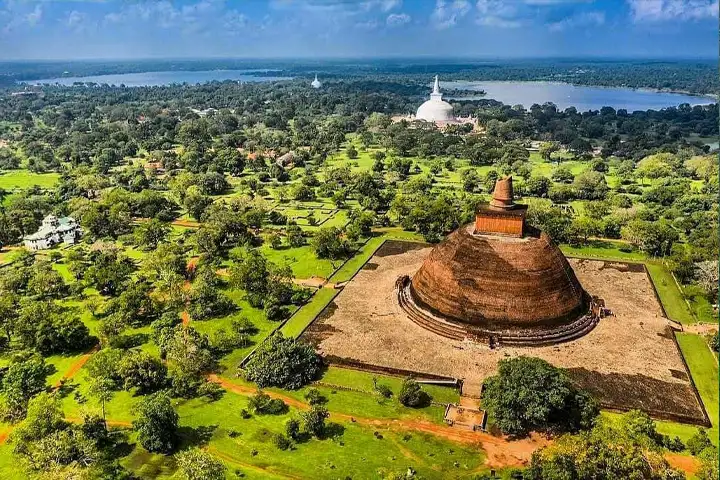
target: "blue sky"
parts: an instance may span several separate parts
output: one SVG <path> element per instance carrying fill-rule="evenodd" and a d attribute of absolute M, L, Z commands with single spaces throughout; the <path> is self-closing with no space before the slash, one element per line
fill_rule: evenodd
<path fill-rule="evenodd" d="M 0 0 L 0 59 L 54 59 L 176 57 L 357 57 L 432 56 L 509 58 L 514 57 L 718 57 L 718 0 L 188 0 L 184 1 L 150 0 L 87 1 L 35 0 Z"/>

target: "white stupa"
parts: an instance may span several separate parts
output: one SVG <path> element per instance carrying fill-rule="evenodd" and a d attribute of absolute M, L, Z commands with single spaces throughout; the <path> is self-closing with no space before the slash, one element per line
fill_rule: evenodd
<path fill-rule="evenodd" d="M 442 100 L 442 95 L 440 91 L 438 77 L 436 74 L 435 78 L 433 90 L 428 101 L 425 102 L 419 107 L 415 118 L 418 120 L 424 120 L 430 122 L 454 122 L 455 118 L 453 115 L 453 107 L 448 103 Z"/>
<path fill-rule="evenodd" d="M 318 80 L 317 74 L 316 73 L 315 78 L 311 83 L 311 86 L 316 89 L 318 89 L 322 87 L 322 83 Z"/>

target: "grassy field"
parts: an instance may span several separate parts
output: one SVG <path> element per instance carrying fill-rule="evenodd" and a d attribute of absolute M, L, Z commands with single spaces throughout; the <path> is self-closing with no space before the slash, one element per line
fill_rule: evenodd
<path fill-rule="evenodd" d="M 697 321 L 689 309 L 682 292 L 678 289 L 677 285 L 669 271 L 661 264 L 651 262 L 647 262 L 646 266 L 654 284 L 664 308 L 669 318 L 684 324 L 691 324 Z"/>
<path fill-rule="evenodd" d="M 56 185 L 60 177 L 58 173 L 34 173 L 27 170 L 12 170 L 10 171 L 4 171 L 0 172 L 0 188 L 10 191 L 17 189 L 24 189 L 36 186 L 43 188 L 50 188 Z"/>

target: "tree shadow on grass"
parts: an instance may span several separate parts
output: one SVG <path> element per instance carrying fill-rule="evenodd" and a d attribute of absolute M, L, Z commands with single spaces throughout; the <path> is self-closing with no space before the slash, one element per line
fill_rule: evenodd
<path fill-rule="evenodd" d="M 211 439 L 218 426 L 216 425 L 210 425 L 208 426 L 200 426 L 196 427 L 182 426 L 178 427 L 179 445 L 179 449 L 183 450 L 184 449 L 206 445 Z"/>
<path fill-rule="evenodd" d="M 322 434 L 319 439 L 323 440 L 330 439 L 335 439 L 343 436 L 345 431 L 345 427 L 338 423 L 333 422 L 329 422 L 325 427 Z"/>
<path fill-rule="evenodd" d="M 125 349 L 129 349 L 133 348 L 138 347 L 148 342 L 149 338 L 149 335 L 144 333 L 136 333 L 132 334 L 125 334 L 118 336 L 112 343 L 113 348 Z"/>

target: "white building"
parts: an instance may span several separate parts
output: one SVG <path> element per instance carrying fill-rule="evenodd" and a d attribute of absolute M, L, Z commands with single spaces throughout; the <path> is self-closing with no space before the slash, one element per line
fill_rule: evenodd
<path fill-rule="evenodd" d="M 438 76 L 435 76 L 434 87 L 429 100 L 425 102 L 418 108 L 415 119 L 431 122 L 451 123 L 456 122 L 456 120 L 453 114 L 453 107 L 447 102 L 443 101 L 439 86 L 439 81 Z"/>
<path fill-rule="evenodd" d="M 314 81 L 311 82 L 311 86 L 316 89 L 318 89 L 322 87 L 322 83 L 318 80 L 317 74 L 316 73 Z"/>
<path fill-rule="evenodd" d="M 25 247 L 30 250 L 40 250 L 50 248 L 60 243 L 71 244 L 75 244 L 80 238 L 82 234 L 81 228 L 74 218 L 70 217 L 63 217 L 59 218 L 53 215 L 48 215 L 42 222 L 42 224 L 38 231 L 33 234 L 23 238 Z"/>

